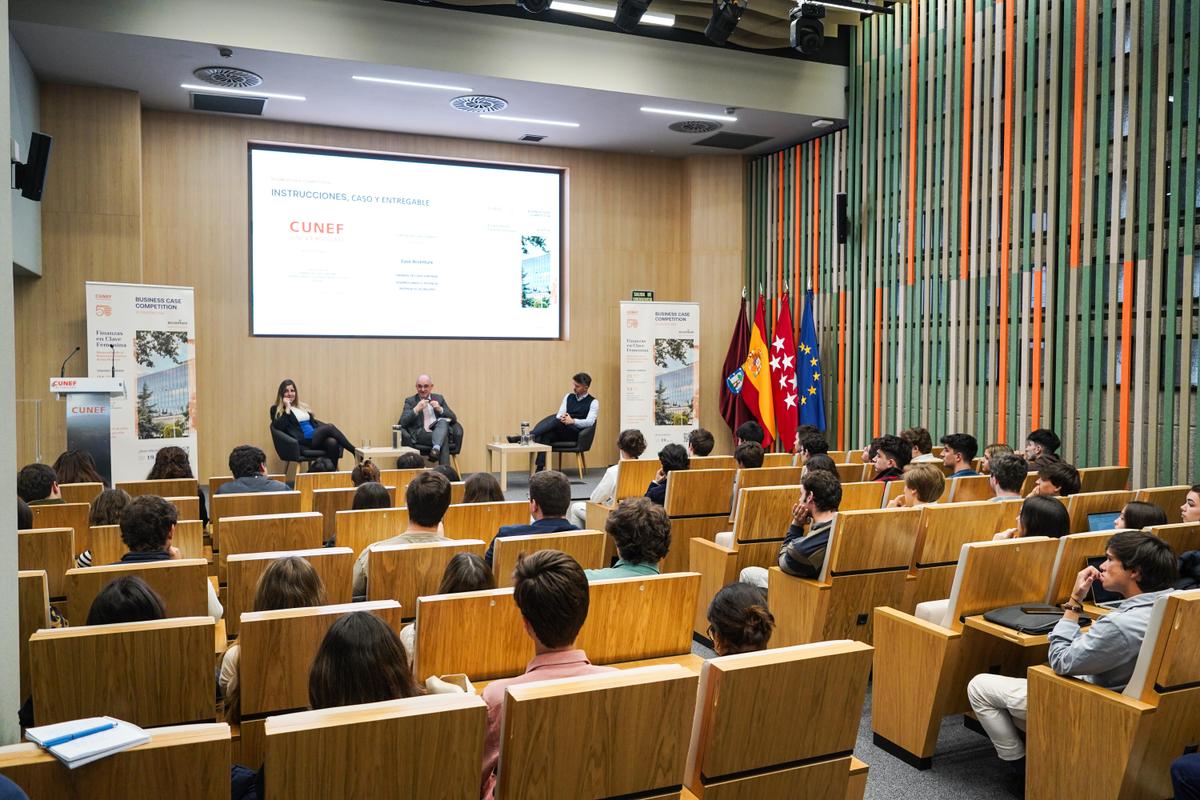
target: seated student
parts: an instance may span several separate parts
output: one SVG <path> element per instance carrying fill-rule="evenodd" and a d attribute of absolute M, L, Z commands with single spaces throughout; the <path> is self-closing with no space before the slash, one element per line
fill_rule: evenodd
<path fill-rule="evenodd" d="M 1138 530 L 1115 533 L 1106 546 L 1107 559 L 1099 568 L 1087 566 L 1079 573 L 1068 603 L 1063 603 L 1064 615 L 1049 635 L 1048 665 L 1059 675 L 1072 676 L 1114 691 L 1121 691 L 1131 678 L 1157 597 L 1168 592 L 1177 575 L 1177 559 L 1167 542 Z M 1001 760 L 1014 764 L 1014 771 L 1024 774 L 1025 745 L 1018 729 L 1026 727 L 1028 687 L 1026 679 L 992 674 L 979 674 L 968 685 L 968 698 L 979 722 L 990 738 Z M 1083 603 L 1094 581 L 1125 598 L 1113 611 L 1094 620 L 1084 636 L 1078 622 Z"/>
<path fill-rule="evenodd" d="M 898 436 L 912 447 L 912 454 L 910 463 L 940 463 L 941 458 L 932 454 L 932 440 L 929 431 L 923 427 L 911 427 L 901 432 Z"/>
<path fill-rule="evenodd" d="M 1171 777 L 1175 800 L 1200 800 L 1200 754 L 1192 753 L 1175 758 L 1171 766 Z"/>
<path fill-rule="evenodd" d="M 765 595 L 759 588 L 747 583 L 737 582 L 726 585 L 715 595 L 707 610 L 708 634 L 713 644 L 713 650 L 720 656 L 766 650 L 775 625 L 775 620 L 768 607 Z"/>
<path fill-rule="evenodd" d="M 637 460 L 646 449 L 646 442 L 641 432 L 635 429 L 628 429 L 621 432 L 617 441 L 619 456 L 619 462 L 609 467 L 589 497 L 590 502 L 609 505 L 614 501 L 620 460 Z M 568 509 L 567 519 L 580 528 L 586 526 L 586 502 L 573 502 Z M 692 436 L 698 432 L 702 432 L 708 436 L 707 445 L 710 451 L 712 447 L 712 434 L 702 429 L 696 429 L 689 436 L 689 450 L 693 450 Z"/>
<path fill-rule="evenodd" d="M 1029 465 L 1029 471 L 1040 471 L 1042 468 L 1063 460 L 1056 452 L 1061 445 L 1061 440 L 1052 430 L 1045 428 L 1039 428 L 1031 432 L 1026 439 L 1024 454 Z"/>
<path fill-rule="evenodd" d="M 803 465 L 811 458 L 817 455 L 828 455 L 828 443 L 825 437 L 820 433 L 809 433 L 802 436 L 797 436 L 796 452 L 799 459 L 799 464 Z"/>
<path fill-rule="evenodd" d="M 1125 505 L 1115 521 L 1113 526 L 1115 530 L 1140 530 L 1151 526 L 1168 524 L 1165 512 L 1157 506 L 1151 503 L 1140 501 L 1131 501 Z"/>
<path fill-rule="evenodd" d="M 174 505 L 159 496 L 145 495 L 133 499 L 122 513 L 120 523 L 122 539 L 129 551 L 123 555 L 119 563 L 140 563 L 180 559 L 180 551 L 172 546 L 173 535 L 178 518 L 178 512 Z M 208 611 L 215 621 L 219 621 L 223 615 L 223 607 L 218 599 L 211 581 L 205 580 L 208 596 Z"/>
<path fill-rule="evenodd" d="M 974 476 L 979 474 L 972 468 L 972 462 L 978 451 L 978 443 L 973 435 L 962 433 L 953 433 L 942 437 L 940 441 L 943 446 L 942 462 L 950 471 L 949 478 Z"/>
<path fill-rule="evenodd" d="M 681 446 L 676 444 L 668 444 L 658 453 L 660 468 L 655 477 L 648 486 L 644 496 L 661 505 L 665 504 L 667 477 L 671 471 L 688 469 L 690 465 L 690 460 L 685 449 Z"/>
<path fill-rule="evenodd" d="M 101 483 L 107 487 L 108 483 L 100 474 L 90 453 L 80 450 L 68 450 L 60 454 L 53 465 L 59 484 L 89 483 Z"/>
<path fill-rule="evenodd" d="M 447 564 L 435 595 L 450 594 L 496 589 L 494 574 L 482 558 L 472 553 L 463 552 L 455 555 Z M 416 641 L 416 621 L 403 627 L 399 635 L 410 665 L 414 662 Z"/>
<path fill-rule="evenodd" d="M 613 538 L 619 558 L 613 566 L 606 568 L 584 570 L 588 580 L 623 578 L 659 574 L 659 564 L 666 556 L 671 545 L 671 524 L 663 508 L 644 497 L 624 499 L 609 515 L 605 527 L 606 533 Z"/>
<path fill-rule="evenodd" d="M 736 444 L 749 443 L 755 443 L 761 446 L 765 438 L 765 433 L 757 421 L 750 420 L 738 426 L 735 433 Z"/>
<path fill-rule="evenodd" d="M 351 478 L 352 484 L 356 487 L 369 482 L 375 482 L 377 483 L 381 481 L 381 474 L 379 469 L 371 459 L 366 459 L 351 469 Z"/>
<path fill-rule="evenodd" d="M 903 492 L 888 503 L 887 508 L 913 508 L 936 502 L 945 490 L 945 476 L 941 468 L 931 463 L 911 464 L 906 466 L 903 473 L 904 487 Z"/>
<path fill-rule="evenodd" d="M 715 438 L 711 432 L 703 428 L 697 428 L 688 433 L 687 439 L 687 449 L 690 456 L 695 456 L 702 457 L 710 455 L 715 445 Z M 642 448 L 643 452 L 645 448 L 644 439 Z"/>
<path fill-rule="evenodd" d="M 289 487 L 284 483 L 267 478 L 265 453 L 259 448 L 251 445 L 240 445 L 231 451 L 228 461 L 229 467 L 234 480 L 225 483 L 217 489 L 217 494 L 290 491 Z"/>
<path fill-rule="evenodd" d="M 131 501 L 131 497 L 123 489 L 105 489 L 91 502 L 89 514 L 89 526 L 93 527 L 119 524 L 122 512 Z M 92 555 L 90 549 L 82 552 L 75 557 L 75 566 L 81 568 L 93 566 L 92 561 Z"/>
<path fill-rule="evenodd" d="M 532 522 L 527 524 L 502 526 L 498 530 L 485 555 L 485 561 L 490 567 L 493 562 L 495 538 L 578 530 L 576 526 L 565 518 L 571 499 L 571 491 L 569 479 L 561 472 L 552 470 L 537 473 L 531 477 L 529 485 L 529 505 Z"/>
<path fill-rule="evenodd" d="M 886 482 L 900 479 L 903 474 L 903 469 L 909 463 L 911 456 L 911 447 L 898 437 L 893 435 L 885 435 L 873 439 L 871 443 L 864 451 L 875 468 L 876 474 L 872 480 L 879 482 Z"/>
<path fill-rule="evenodd" d="M 998 457 L 1005 455 L 1013 454 L 1013 450 L 1009 445 L 1002 443 L 994 443 L 986 446 L 982 452 L 980 472 L 988 475 L 991 471 L 991 466 Z"/>
<path fill-rule="evenodd" d="M 62 499 L 55 472 L 50 466 L 40 463 L 35 463 L 24 466 L 19 472 L 17 478 L 17 495 L 30 506 L 39 505 L 62 504 L 66 501 Z"/>
<path fill-rule="evenodd" d="M 1065 505 L 1052 497 L 1034 495 L 1025 499 L 1016 518 L 1016 527 L 1004 530 L 994 535 L 993 540 L 1035 536 L 1045 536 L 1053 538 L 1060 538 L 1070 533 L 1070 518 Z"/>
<path fill-rule="evenodd" d="M 491 682 L 483 691 L 483 698 L 488 708 L 482 772 L 482 798 L 491 798 L 495 787 L 495 769 L 498 761 L 505 694 L 510 686 L 539 681 L 615 671 L 613 667 L 591 666 L 584 651 L 575 648 L 575 640 L 587 617 L 589 602 L 588 582 L 583 570 L 573 558 L 559 551 L 542 550 L 520 557 L 514 571 L 513 597 L 523 617 L 526 633 L 533 639 L 535 654 L 523 675 Z"/>
<path fill-rule="evenodd" d="M 1200 522 L 1200 484 L 1196 484 L 1191 487 L 1186 496 L 1184 503 L 1180 508 L 1181 518 L 1183 522 Z"/>
<path fill-rule="evenodd" d="M 999 501 L 1021 498 L 1021 490 L 1028 473 L 1026 461 L 1020 455 L 1010 454 L 994 455 L 990 463 L 989 478 L 989 483 L 995 495 L 991 501 Z"/>
<path fill-rule="evenodd" d="M 1079 493 L 1081 484 L 1078 470 L 1072 465 L 1060 460 L 1051 462 L 1038 470 L 1038 476 L 1030 495 L 1041 494 L 1039 495 L 1064 497 Z"/>
<path fill-rule="evenodd" d="M 498 481 L 493 474 L 485 472 L 478 472 L 471 475 L 466 479 L 464 488 L 463 503 L 474 503 L 501 502 L 506 499 Z"/>
<path fill-rule="evenodd" d="M 359 485 L 356 489 L 352 502 L 352 510 L 363 510 L 389 508 L 393 505 L 388 489 L 378 482 L 368 482 Z"/>
<path fill-rule="evenodd" d="M 188 454 L 183 448 L 175 446 L 170 446 L 159 449 L 156 454 L 155 461 L 147 476 L 145 480 L 186 479 L 195 477 L 193 472 Z M 199 518 L 206 528 L 209 522 L 204 491 L 197 486 L 197 495 L 199 503 Z"/>
<path fill-rule="evenodd" d="M 423 469 L 427 466 L 425 460 L 419 452 L 405 452 L 397 458 L 396 469 Z"/>
<path fill-rule="evenodd" d="M 251 611 L 255 612 L 321 606 L 328 602 L 324 585 L 320 576 L 308 561 L 301 557 L 289 556 L 271 562 L 261 575 L 256 586 Z M 235 724 L 240 722 L 240 688 L 239 683 L 240 641 L 236 641 L 227 648 L 221 663 L 218 680 L 219 688 L 225 700 L 225 721 Z"/>
<path fill-rule="evenodd" d="M 90 607 L 86 622 L 87 626 L 125 623 L 166 619 L 165 605 L 161 597 L 141 578 L 134 576 L 124 576 L 109 582 L 95 597 Z"/>
<path fill-rule="evenodd" d="M 840 474 L 838 473 L 836 465 L 832 458 L 826 454 L 817 454 L 809 457 L 804 463 L 802 469 L 801 477 L 815 471 L 824 471 L 829 473 L 840 480 Z"/>
<path fill-rule="evenodd" d="M 408 513 L 408 526 L 405 532 L 382 541 L 380 544 L 410 544 L 449 541 L 441 532 L 441 522 L 450 504 L 450 482 L 441 474 L 431 471 L 418 474 L 406 488 L 406 505 Z M 358 555 L 353 570 L 352 594 L 356 597 L 364 597 L 367 591 L 370 545 Z"/>
<path fill-rule="evenodd" d="M 33 528 L 33 515 L 32 510 L 26 501 L 18 496 L 17 501 L 17 530 L 29 530 Z"/>
<path fill-rule="evenodd" d="M 815 471 L 802 478 L 800 496 L 792 511 L 792 521 L 778 554 L 778 566 L 785 573 L 798 577 L 812 579 L 819 577 L 826 555 L 831 528 L 842 498 L 841 484 L 835 477 L 824 471 Z M 768 586 L 768 569 L 750 566 L 741 571 L 739 580 L 766 591 Z M 810 527 L 806 536 L 804 528 L 806 523 Z"/>

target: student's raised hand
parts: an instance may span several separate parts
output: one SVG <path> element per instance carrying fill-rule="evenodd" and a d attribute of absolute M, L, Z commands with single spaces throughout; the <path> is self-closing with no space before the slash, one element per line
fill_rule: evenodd
<path fill-rule="evenodd" d="M 1010 528 L 997 533 L 993 536 L 993 540 L 1005 540 L 1015 538 L 1017 533 L 1016 528 Z"/>
<path fill-rule="evenodd" d="M 792 525 L 802 526 L 810 521 L 810 515 L 807 505 L 797 501 L 794 505 L 792 511 Z"/>
<path fill-rule="evenodd" d="M 887 508 L 903 508 L 907 506 L 907 500 L 905 494 L 900 494 L 888 502 Z"/>
<path fill-rule="evenodd" d="M 1101 574 L 1098 569 L 1089 565 L 1079 572 L 1077 578 L 1076 582 L 1071 594 L 1072 599 L 1081 602 L 1090 589 L 1093 582 L 1101 578 Z"/>
<path fill-rule="evenodd" d="M 182 558 L 181 552 L 178 548 L 174 546 L 170 546 L 168 550 L 171 560 L 178 560 Z"/>
<path fill-rule="evenodd" d="M 653 482 L 658 483 L 662 483 L 665 479 L 666 476 L 662 468 L 660 467 L 655 476 Z"/>
<path fill-rule="evenodd" d="M 292 405 L 291 399 L 285 396 L 283 399 L 283 405 L 285 410 L 290 410 Z"/>

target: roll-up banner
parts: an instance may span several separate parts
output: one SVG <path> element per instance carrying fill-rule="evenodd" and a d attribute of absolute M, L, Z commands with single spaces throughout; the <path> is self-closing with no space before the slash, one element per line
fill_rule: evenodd
<path fill-rule="evenodd" d="M 160 448 L 177 445 L 188 453 L 194 475 L 198 473 L 194 294 L 192 287 L 86 282 L 89 375 L 93 377 L 115 377 L 125 380 L 126 394 L 110 398 L 110 443 L 113 482 L 145 479 Z"/>
<path fill-rule="evenodd" d="M 642 431 L 648 446 L 643 457 L 654 458 L 662 447 L 670 442 L 686 445 L 686 436 L 699 425 L 700 410 L 699 401 L 700 306 L 695 303 L 648 302 L 621 302 L 620 307 L 621 355 L 621 429 L 634 428 Z"/>

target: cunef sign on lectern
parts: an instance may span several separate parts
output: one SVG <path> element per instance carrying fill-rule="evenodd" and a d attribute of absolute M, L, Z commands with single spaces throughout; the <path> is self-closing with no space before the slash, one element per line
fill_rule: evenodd
<path fill-rule="evenodd" d="M 85 451 L 91 455 L 99 472 L 111 486 L 112 481 L 110 435 L 110 419 L 111 399 L 115 396 L 123 396 L 125 392 L 124 380 L 115 378 L 53 377 L 50 381 L 50 392 L 64 398 L 66 402 L 66 417 L 67 449 Z"/>

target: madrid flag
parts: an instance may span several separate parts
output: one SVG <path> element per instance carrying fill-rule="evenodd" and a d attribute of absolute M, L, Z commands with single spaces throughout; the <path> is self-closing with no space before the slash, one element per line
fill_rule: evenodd
<path fill-rule="evenodd" d="M 798 423 L 798 406 L 797 401 L 795 351 L 789 297 L 785 292 L 780 300 L 780 307 L 770 348 L 770 372 L 773 384 L 774 410 L 778 439 L 786 449 L 792 447 Z"/>
<path fill-rule="evenodd" d="M 755 319 L 752 327 L 747 355 L 743 365 L 745 379 L 742 388 L 742 397 L 747 407 L 763 429 L 765 434 L 763 444 L 764 449 L 769 449 L 775 438 L 775 425 L 772 386 L 772 379 L 769 368 L 769 356 L 764 333 L 765 329 L 765 307 L 764 300 L 760 295 L 755 314 Z"/>

